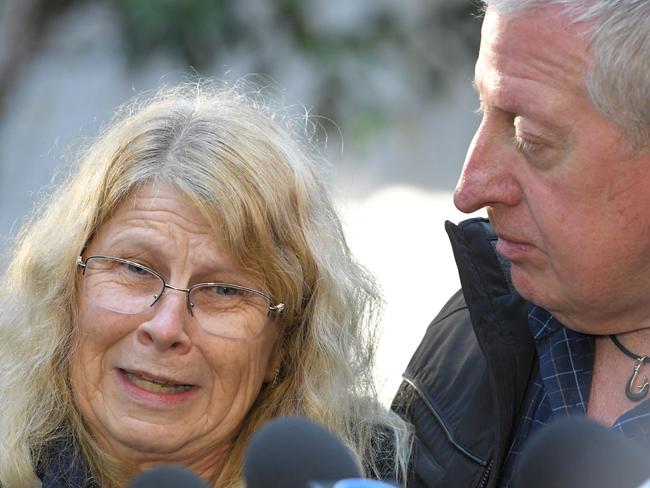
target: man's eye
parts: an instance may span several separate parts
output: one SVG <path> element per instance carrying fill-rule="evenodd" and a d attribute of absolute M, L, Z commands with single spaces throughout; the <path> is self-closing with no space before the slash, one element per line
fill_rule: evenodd
<path fill-rule="evenodd" d="M 515 136 L 514 143 L 518 150 L 522 153 L 526 155 L 533 155 L 539 152 L 542 148 L 542 144 L 532 142 Z"/>

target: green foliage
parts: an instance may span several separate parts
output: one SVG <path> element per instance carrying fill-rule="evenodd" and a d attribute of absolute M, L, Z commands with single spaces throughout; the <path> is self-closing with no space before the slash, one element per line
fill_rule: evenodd
<path fill-rule="evenodd" d="M 459 63 L 459 52 L 466 54 L 465 60 L 472 60 L 478 45 L 479 23 L 471 16 L 476 9 L 474 0 L 446 0 L 425 2 L 418 7 L 421 11 L 415 20 L 404 15 L 398 4 L 379 2 L 376 8 L 369 7 L 358 27 L 339 29 L 337 25 L 322 25 L 317 17 L 322 4 L 316 5 L 314 0 L 112 0 L 120 11 L 129 59 L 135 67 L 153 53 L 159 51 L 170 52 L 203 76 L 224 74 L 208 72 L 211 67 L 221 68 L 222 56 L 234 53 L 244 53 L 251 71 L 270 75 L 274 79 L 282 81 L 282 68 L 290 56 L 316 75 L 316 100 L 308 100 L 314 112 L 336 120 L 361 137 L 381 130 L 388 125 L 387 114 L 391 112 L 390 100 L 372 95 L 373 74 L 382 70 L 404 78 L 404 90 L 413 90 L 425 101 L 444 89 L 445 75 L 453 65 Z M 356 96 L 352 93 L 365 92 L 362 84 L 368 85 L 367 96 Z M 273 48 L 278 41 L 281 47 L 277 56 Z M 396 54 L 387 59 L 386 51 Z"/>
<path fill-rule="evenodd" d="M 127 43 L 129 56 L 132 62 L 137 62 L 155 50 L 167 50 L 177 55 L 194 67 L 199 68 L 209 65 L 221 47 L 232 43 L 240 34 L 232 20 L 233 16 L 230 10 L 231 1 L 199 0 L 116 0 L 120 12 L 122 16 L 124 33 Z"/>

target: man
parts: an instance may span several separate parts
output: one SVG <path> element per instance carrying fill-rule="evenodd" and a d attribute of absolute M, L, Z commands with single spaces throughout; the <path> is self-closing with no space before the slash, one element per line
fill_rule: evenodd
<path fill-rule="evenodd" d="M 455 194 L 455 205 L 465 213 L 487 208 L 489 222 L 477 218 L 448 228 L 463 288 L 435 319 L 409 365 L 393 407 L 414 423 L 416 436 L 411 486 L 475 487 L 511 486 L 521 449 L 533 433 L 556 417 L 585 414 L 650 447 L 650 403 L 644 357 L 650 353 L 650 0 L 487 0 L 475 77 L 483 118 L 469 149 Z"/>

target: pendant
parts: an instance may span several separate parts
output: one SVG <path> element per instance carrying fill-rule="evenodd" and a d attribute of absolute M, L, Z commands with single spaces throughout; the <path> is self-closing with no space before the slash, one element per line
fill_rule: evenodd
<path fill-rule="evenodd" d="M 650 384 L 647 377 L 644 377 L 643 384 L 639 385 L 636 384 L 637 377 L 641 368 L 645 362 L 646 358 L 645 356 L 639 358 L 636 365 L 634 366 L 634 370 L 627 383 L 625 391 L 626 395 L 631 401 L 638 402 L 644 399 L 647 395 L 650 388 Z"/>

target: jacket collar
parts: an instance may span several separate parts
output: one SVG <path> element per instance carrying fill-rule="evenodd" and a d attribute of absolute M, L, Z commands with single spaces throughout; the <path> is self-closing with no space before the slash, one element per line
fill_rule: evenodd
<path fill-rule="evenodd" d="M 493 459 L 497 466 L 502 462 L 502 457 L 509 444 L 515 418 L 526 392 L 536 355 L 535 347 L 527 324 L 528 304 L 511 286 L 509 262 L 495 251 L 497 237 L 485 218 L 473 218 L 456 225 L 446 221 L 446 227 L 457 264 L 464 296 L 468 306 L 474 330 L 486 360 L 495 401 L 495 411 L 497 422 L 496 454 L 500 459 Z"/>

